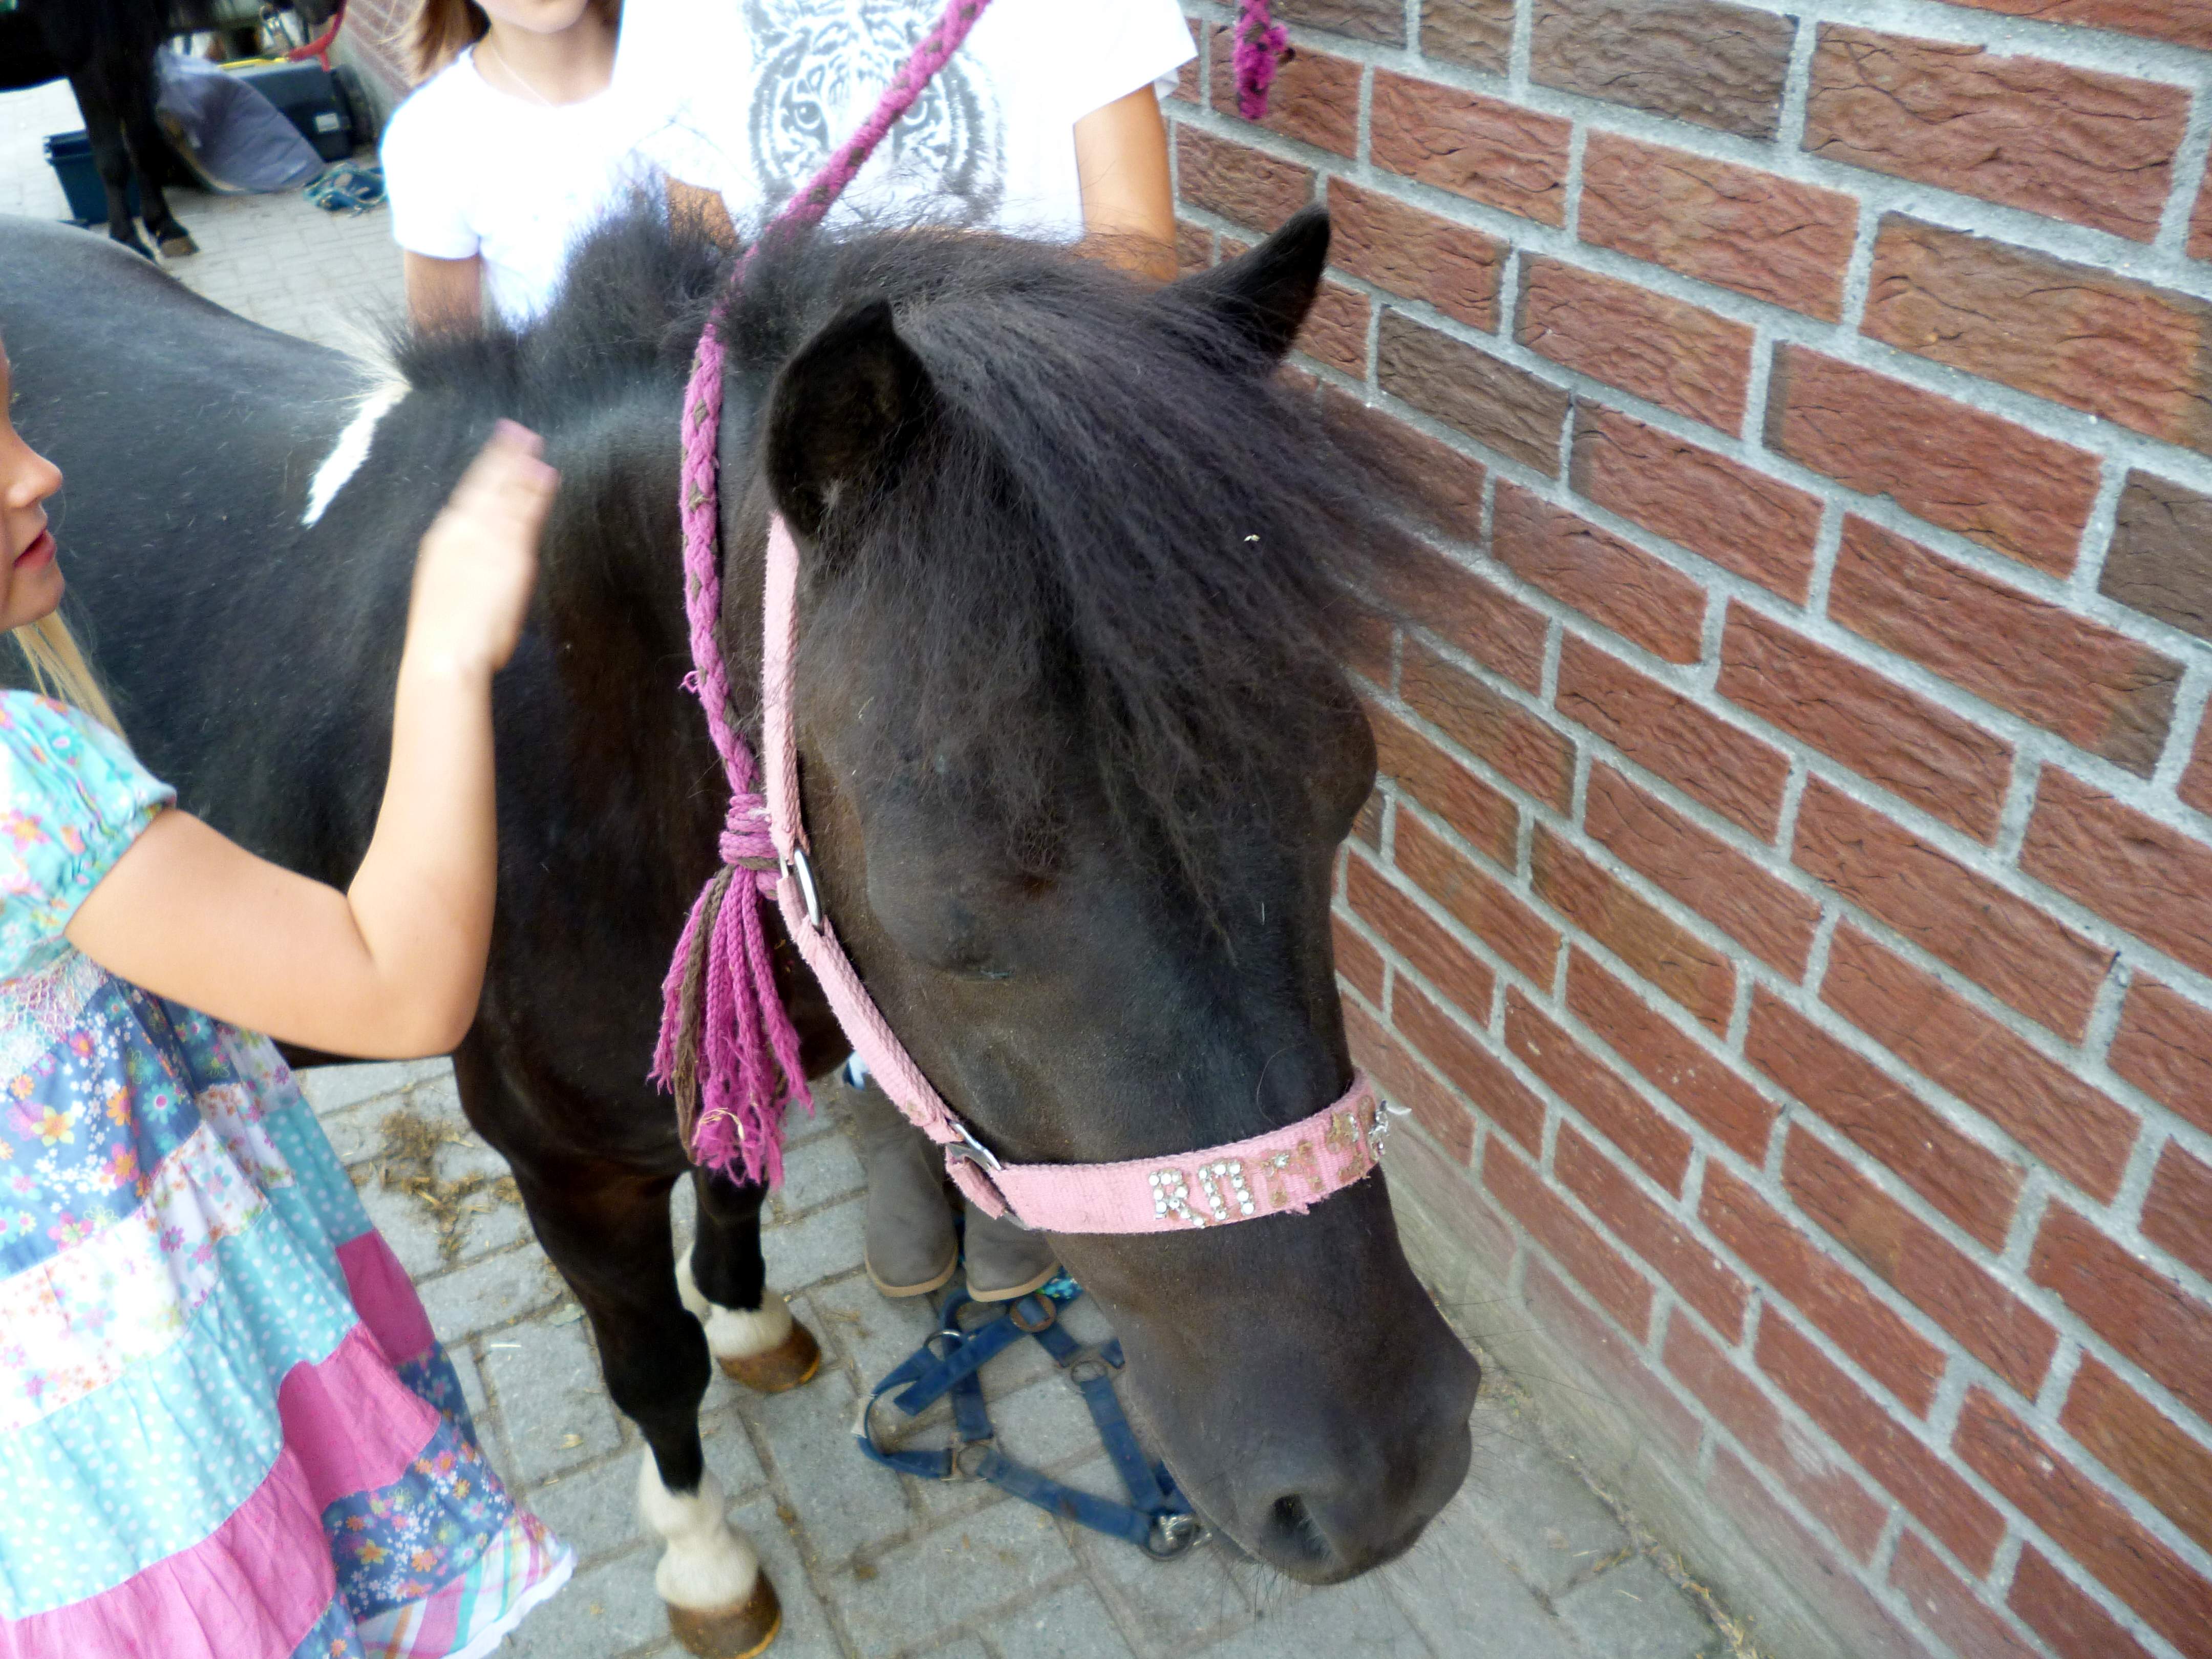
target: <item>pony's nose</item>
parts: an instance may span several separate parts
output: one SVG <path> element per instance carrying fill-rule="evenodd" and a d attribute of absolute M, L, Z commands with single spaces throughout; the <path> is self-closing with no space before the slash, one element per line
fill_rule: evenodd
<path fill-rule="evenodd" d="M 1472 1445 L 1469 1416 L 1480 1371 L 1462 1349 L 1455 1375 L 1431 1391 L 1433 1410 L 1390 1438 L 1296 1472 L 1277 1468 L 1274 1480 L 1243 1507 L 1259 1523 L 1251 1529 L 1253 1553 L 1288 1576 L 1308 1583 L 1334 1583 L 1386 1564 L 1411 1548 L 1429 1522 L 1459 1489 L 1468 1470 Z"/>

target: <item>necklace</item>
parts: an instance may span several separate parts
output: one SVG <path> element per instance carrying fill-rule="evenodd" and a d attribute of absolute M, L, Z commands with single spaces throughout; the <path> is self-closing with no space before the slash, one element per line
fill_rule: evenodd
<path fill-rule="evenodd" d="M 488 33 L 480 42 L 481 49 L 496 58 L 504 73 L 541 106 L 549 109 L 561 107 L 546 98 L 520 72 L 497 47 L 495 42 Z"/>

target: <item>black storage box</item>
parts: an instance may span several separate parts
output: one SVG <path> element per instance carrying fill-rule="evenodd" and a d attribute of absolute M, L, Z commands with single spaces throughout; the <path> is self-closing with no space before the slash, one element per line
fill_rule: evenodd
<path fill-rule="evenodd" d="M 88 133 L 80 131 L 48 136 L 44 142 L 45 155 L 65 192 L 72 218 L 83 223 L 105 224 L 108 216 L 106 191 L 94 161 Z M 128 210 L 135 216 L 141 211 L 135 175 L 125 193 Z"/>
<path fill-rule="evenodd" d="M 326 162 L 349 157 L 356 142 L 351 112 L 331 72 L 313 62 L 301 62 L 242 68 L 231 71 L 270 100 L 290 121 Z"/>

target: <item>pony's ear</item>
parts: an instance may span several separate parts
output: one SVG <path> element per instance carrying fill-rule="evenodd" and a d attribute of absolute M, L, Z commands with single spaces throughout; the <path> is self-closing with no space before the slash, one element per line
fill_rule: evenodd
<path fill-rule="evenodd" d="M 1240 257 L 1176 283 L 1167 292 L 1212 311 L 1232 327 L 1272 364 L 1286 356 L 1316 298 L 1327 261 L 1331 234 L 1328 210 L 1317 205 L 1300 210 L 1260 245 Z"/>
<path fill-rule="evenodd" d="M 770 394 L 767 428 L 767 478 L 778 507 L 799 534 L 812 539 L 840 503 L 869 489 L 895 472 L 919 434 L 933 395 L 926 367 L 897 333 L 891 306 L 880 299 L 848 311 L 825 325 L 781 368 Z"/>

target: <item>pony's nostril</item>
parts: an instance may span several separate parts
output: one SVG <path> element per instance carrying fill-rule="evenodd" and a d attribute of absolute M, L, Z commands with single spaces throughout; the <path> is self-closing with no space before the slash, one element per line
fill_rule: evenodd
<path fill-rule="evenodd" d="M 1270 1506 L 1267 1525 L 1273 1543 L 1296 1557 L 1321 1565 L 1328 1561 L 1334 1553 L 1305 1499 L 1296 1492 L 1278 1497 Z"/>

